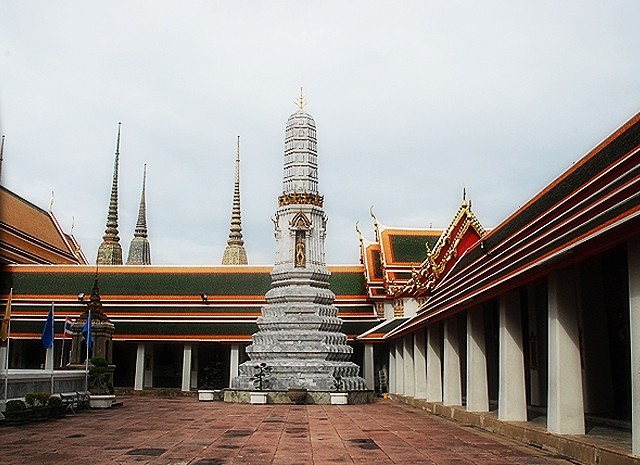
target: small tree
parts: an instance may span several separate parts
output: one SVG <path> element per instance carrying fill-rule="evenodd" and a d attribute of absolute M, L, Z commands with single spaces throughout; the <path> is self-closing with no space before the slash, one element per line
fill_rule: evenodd
<path fill-rule="evenodd" d="M 261 391 L 267 386 L 268 382 L 268 377 L 273 369 L 264 362 L 263 362 L 258 365 L 254 366 L 254 370 L 255 374 L 252 378 L 255 387 L 260 391 Z"/>
<path fill-rule="evenodd" d="M 114 388 L 111 379 L 111 371 L 109 370 L 108 363 L 103 357 L 93 357 L 91 360 L 91 367 L 88 374 L 89 378 L 89 391 L 93 394 L 97 395 L 114 394 Z"/>

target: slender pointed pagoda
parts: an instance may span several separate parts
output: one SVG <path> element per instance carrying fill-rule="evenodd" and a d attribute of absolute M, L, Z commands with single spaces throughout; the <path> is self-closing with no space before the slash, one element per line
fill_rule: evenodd
<path fill-rule="evenodd" d="M 244 265 L 248 264 L 247 254 L 244 245 L 241 222 L 240 195 L 240 135 L 237 138 L 237 145 L 235 177 L 233 200 L 229 238 L 223 256 L 222 265 Z"/>
<path fill-rule="evenodd" d="M 274 219 L 276 246 L 275 266 L 271 272 L 272 286 L 265 296 L 267 303 L 257 321 L 259 331 L 252 335 L 252 344 L 245 349 L 251 360 L 239 366 L 239 376 L 233 379 L 232 387 L 239 389 L 254 389 L 256 365 L 264 363 L 271 368 L 266 389 L 277 391 L 298 388 L 323 392 L 337 390 L 366 390 L 365 380 L 359 376 L 359 367 L 351 361 L 352 349 L 347 343 L 347 336 L 341 332 L 342 321 L 334 304 L 335 295 L 329 288 L 330 273 L 325 261 L 325 244 L 327 217 L 323 208 L 323 196 L 318 193 L 316 127 L 313 118 L 304 111 L 305 100 L 301 90 L 297 111 L 289 117 L 286 126 L 284 160 L 283 193 L 278 197 L 278 208 Z"/>
<path fill-rule="evenodd" d="M 143 177 L 142 190 L 140 202 L 137 222 L 133 238 L 130 244 L 127 261 L 126 265 L 151 265 L 151 261 L 150 244 L 148 238 L 148 233 L 146 217 L 146 200 L 145 196 L 146 186 L 146 163 L 143 169 Z"/>
<path fill-rule="evenodd" d="M 122 250 L 118 233 L 118 175 L 120 147 L 121 124 L 119 121 L 118 126 L 117 137 L 111 194 L 107 217 L 107 223 L 103 240 L 98 249 L 97 260 L 98 265 L 123 265 Z"/>

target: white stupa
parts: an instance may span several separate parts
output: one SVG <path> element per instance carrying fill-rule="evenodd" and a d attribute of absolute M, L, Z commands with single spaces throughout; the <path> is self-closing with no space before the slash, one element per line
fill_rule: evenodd
<path fill-rule="evenodd" d="M 266 295 L 267 305 L 262 308 L 262 316 L 257 319 L 259 331 L 252 336 L 253 342 L 247 349 L 250 360 L 239 366 L 239 376 L 232 381 L 232 389 L 254 389 L 256 365 L 264 362 L 270 369 L 266 387 L 270 390 L 286 390 L 292 388 L 305 388 L 310 391 L 331 391 L 336 389 L 336 380 L 343 390 L 366 390 L 365 380 L 359 376 L 359 367 L 350 361 L 352 349 L 347 343 L 347 336 L 341 332 L 342 322 L 334 305 L 335 294 L 329 289 L 330 273 L 326 267 L 325 248 L 327 217 L 323 208 L 323 198 L 318 191 L 316 126 L 312 117 L 304 111 L 304 97 L 301 92 L 298 111 L 291 115 L 286 123 L 284 162 L 283 192 L 278 199 L 278 208 L 274 218 L 276 246 L 275 265 L 271 273 L 272 285 Z"/>

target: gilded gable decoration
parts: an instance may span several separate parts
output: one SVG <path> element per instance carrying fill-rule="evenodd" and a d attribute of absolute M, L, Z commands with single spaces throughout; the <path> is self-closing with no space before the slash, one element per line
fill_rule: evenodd
<path fill-rule="evenodd" d="M 428 252 L 427 258 L 418 269 L 413 269 L 411 278 L 404 287 L 397 286 L 392 289 L 392 294 L 396 296 L 409 295 L 416 297 L 423 296 L 428 296 L 442 276 L 451 269 L 459 257 L 469 248 L 485 236 L 486 232 L 471 209 L 471 201 L 466 199 L 466 190 L 465 188 L 460 208 L 453 220 L 434 246 L 433 251 Z"/>

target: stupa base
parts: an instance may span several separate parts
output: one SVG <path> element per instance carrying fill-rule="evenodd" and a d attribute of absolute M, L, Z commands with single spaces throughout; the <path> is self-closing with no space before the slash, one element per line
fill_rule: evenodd
<path fill-rule="evenodd" d="M 251 403 L 251 393 L 256 390 L 224 389 L 224 402 L 235 403 Z M 347 391 L 347 404 L 361 404 L 374 402 L 375 398 L 375 393 L 371 390 L 360 390 L 356 391 Z M 331 394 L 337 391 L 307 391 L 306 395 L 305 404 L 320 404 L 324 405 L 331 404 Z M 260 392 L 267 393 L 267 404 L 293 404 L 287 391 L 266 390 Z"/>

